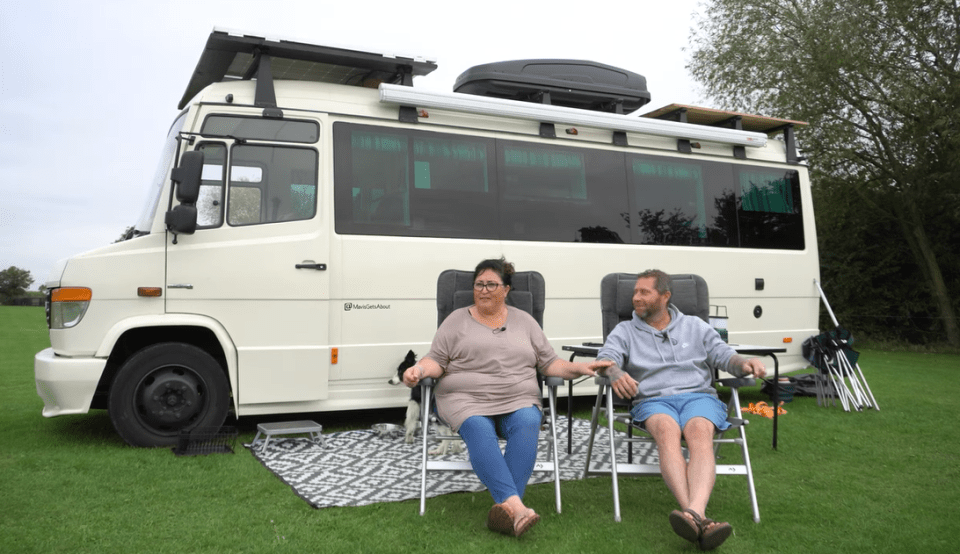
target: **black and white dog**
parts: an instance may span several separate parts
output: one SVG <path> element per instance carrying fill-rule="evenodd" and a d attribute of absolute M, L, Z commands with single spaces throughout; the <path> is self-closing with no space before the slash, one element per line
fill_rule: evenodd
<path fill-rule="evenodd" d="M 410 398 L 408 402 L 404 425 L 405 429 L 405 443 L 412 443 L 420 420 L 422 393 L 422 389 L 419 385 L 411 388 Z M 410 349 L 403 361 L 398 365 L 396 374 L 387 382 L 392 385 L 403 385 L 403 375 L 406 370 L 416 364 L 416 354 Z M 443 440 L 439 446 L 430 449 L 429 453 L 433 455 L 463 452 L 464 447 L 459 441 Z M 436 428 L 439 435 L 454 435 L 453 431 L 447 426 L 437 421 Z M 431 405 L 434 405 L 435 398 L 431 398 Z"/>

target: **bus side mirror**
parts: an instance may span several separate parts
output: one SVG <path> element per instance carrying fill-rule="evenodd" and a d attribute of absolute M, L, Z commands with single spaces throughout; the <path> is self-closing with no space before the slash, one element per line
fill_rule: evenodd
<path fill-rule="evenodd" d="M 179 165 L 171 171 L 171 178 L 176 185 L 176 199 L 181 203 L 165 214 L 165 222 L 168 230 L 174 234 L 173 244 L 177 244 L 177 234 L 193 234 L 197 226 L 197 212 L 196 203 L 199 196 L 201 177 L 204 159 L 204 153 L 197 151 L 184 152 Z"/>
<path fill-rule="evenodd" d="M 171 173 L 172 180 L 177 184 L 176 195 L 177 200 L 181 203 L 190 204 L 195 204 L 199 196 L 201 177 L 204 159 L 204 152 L 196 151 L 190 151 L 183 154 L 179 166 L 173 169 Z"/>
<path fill-rule="evenodd" d="M 165 222 L 168 229 L 174 233 L 174 244 L 176 244 L 176 235 L 181 234 L 193 234 L 196 229 L 197 223 L 197 211 L 196 206 L 181 204 L 169 211 L 165 215 Z"/>

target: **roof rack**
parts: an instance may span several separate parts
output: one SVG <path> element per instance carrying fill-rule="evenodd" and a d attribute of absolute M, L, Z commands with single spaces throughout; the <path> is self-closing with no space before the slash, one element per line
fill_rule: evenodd
<path fill-rule="evenodd" d="M 412 86 L 412 77 L 428 74 L 437 68 L 436 61 L 420 57 L 407 57 L 321 45 L 286 39 L 261 37 L 214 27 L 178 107 L 182 110 L 191 99 L 209 84 L 230 79 L 257 80 L 255 105 L 265 108 L 264 117 L 281 117 L 282 113 L 277 108 L 273 82 L 275 78 L 374 87 L 382 82 Z"/>
<path fill-rule="evenodd" d="M 787 163 L 796 164 L 803 160 L 797 153 L 794 126 L 808 126 L 806 122 L 784 119 L 678 104 L 671 104 L 642 115 L 641 117 L 707 126 L 766 133 L 768 136 L 783 132 L 786 145 Z M 678 151 L 690 153 L 692 145 L 688 139 L 678 139 Z M 742 146 L 734 146 L 734 156 L 740 159 L 746 159 L 745 151 Z"/>

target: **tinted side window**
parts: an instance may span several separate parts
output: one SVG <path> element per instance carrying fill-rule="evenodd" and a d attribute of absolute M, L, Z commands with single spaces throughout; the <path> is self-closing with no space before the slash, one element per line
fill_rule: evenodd
<path fill-rule="evenodd" d="M 268 119 L 253 117 L 246 117 L 219 115 L 210 115 L 205 119 L 200 133 L 205 136 L 212 136 L 273 141 L 308 143 L 316 143 L 319 135 L 319 126 L 316 122 L 279 119 Z"/>
<path fill-rule="evenodd" d="M 626 219 L 627 191 L 624 173 L 624 155 L 616 152 L 581 149 L 498 140 L 498 178 L 501 190 L 500 215 L 500 231 L 502 239 L 571 242 L 629 243 L 629 230 Z"/>
<path fill-rule="evenodd" d="M 634 200 L 631 216 L 635 242 L 643 244 L 717 246 L 737 246 L 738 241 L 734 191 L 728 164 L 649 156 L 630 156 L 629 176 Z"/>
<path fill-rule="evenodd" d="M 497 238 L 496 190 L 491 181 L 493 141 L 488 139 L 340 123 L 334 124 L 335 169 L 335 204 L 336 232 L 344 234 L 357 234 L 475 238 Z"/>
<path fill-rule="evenodd" d="M 798 172 L 755 167 L 735 166 L 734 172 L 740 195 L 738 214 L 740 228 L 741 246 L 749 248 L 794 249 L 799 250 L 804 248 L 804 243 L 799 177 Z"/>
<path fill-rule="evenodd" d="M 611 151 L 343 123 L 334 124 L 336 232 L 343 234 L 469 238 L 564 242 L 585 242 L 793 249 L 804 248 L 798 173 L 722 162 L 623 153 Z"/>

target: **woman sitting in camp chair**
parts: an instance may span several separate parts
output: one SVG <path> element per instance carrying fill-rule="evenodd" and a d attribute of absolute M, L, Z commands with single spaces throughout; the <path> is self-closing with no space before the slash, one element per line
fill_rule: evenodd
<path fill-rule="evenodd" d="M 454 311 L 440 325 L 428 354 L 404 373 L 404 384 L 415 387 L 425 377 L 437 378 L 436 398 L 439 417 L 462 437 L 467 446 L 472 467 L 480 480 L 489 490 L 495 503 L 488 515 L 488 528 L 506 534 L 519 537 L 539 521 L 539 514 L 523 504 L 522 497 L 535 465 L 541 420 L 541 394 L 536 373 L 568 379 L 580 376 L 593 376 L 597 368 L 606 367 L 606 363 L 571 363 L 558 357 L 535 319 L 524 311 L 505 304 L 514 271 L 513 265 L 502 259 L 482 261 L 474 270 L 474 304 Z M 497 436 L 506 439 L 506 450 L 501 453 Z"/>

